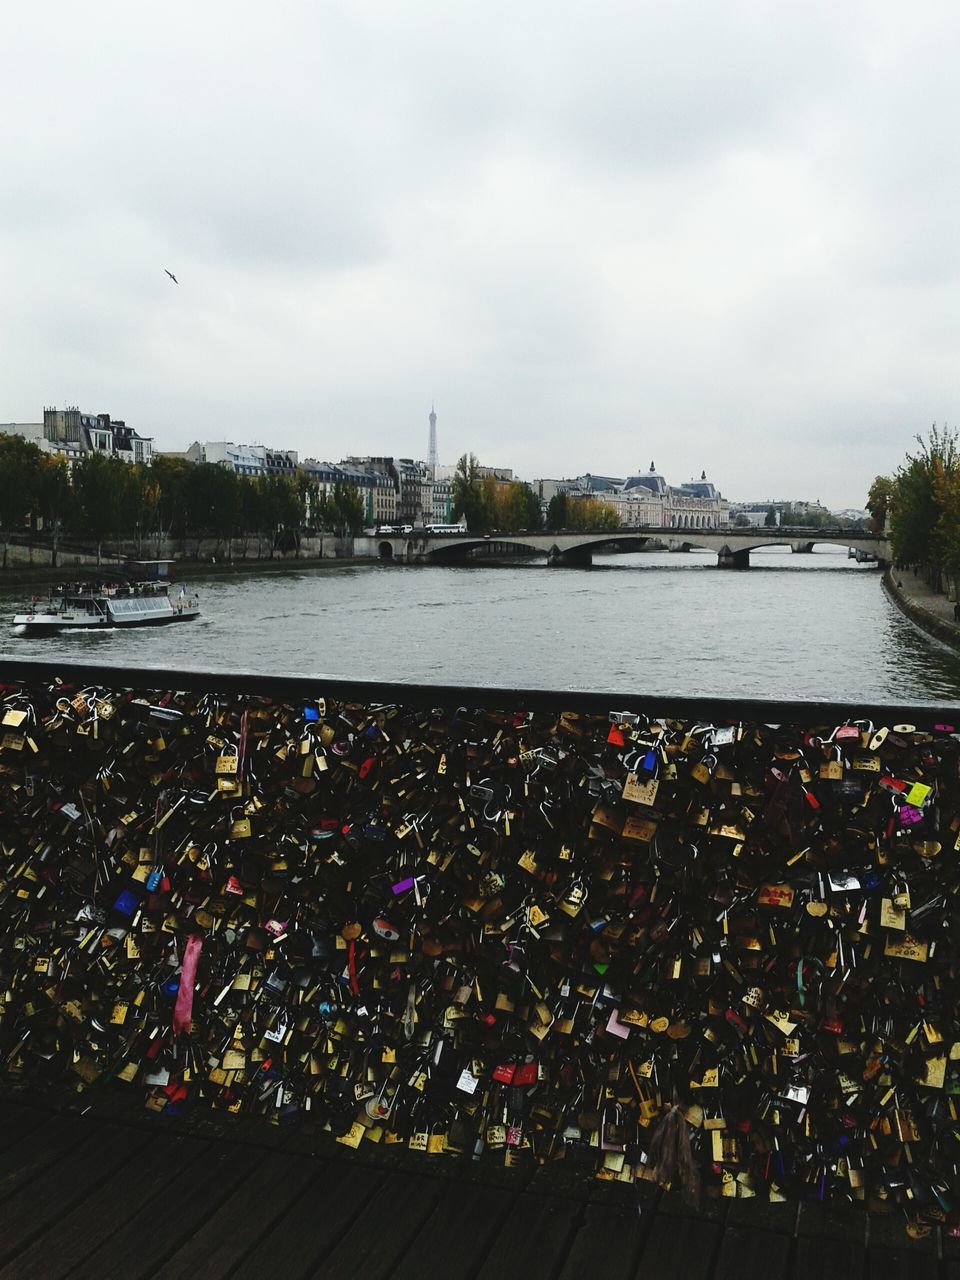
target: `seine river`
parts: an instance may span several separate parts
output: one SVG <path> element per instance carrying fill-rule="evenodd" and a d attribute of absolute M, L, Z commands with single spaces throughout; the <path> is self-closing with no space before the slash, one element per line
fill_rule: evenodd
<path fill-rule="evenodd" d="M 703 695 L 894 701 L 953 701 L 960 695 L 960 657 L 921 635 L 885 597 L 877 569 L 858 565 L 841 550 L 827 547 L 805 556 L 772 547 L 753 553 L 749 571 L 718 571 L 714 553 L 650 553 L 598 558 L 591 569 L 548 568 L 532 563 L 509 567 L 360 566 L 242 577 L 195 579 L 204 616 L 196 622 L 168 627 L 37 639 L 17 637 L 4 625 L 3 654 L 106 663 L 426 682 Z M 9 590 L 0 596 L 0 612 L 6 624 L 23 595 Z"/>

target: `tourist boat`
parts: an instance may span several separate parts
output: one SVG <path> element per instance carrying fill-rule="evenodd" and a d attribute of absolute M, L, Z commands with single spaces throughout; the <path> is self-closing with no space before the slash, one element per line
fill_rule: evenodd
<path fill-rule="evenodd" d="M 18 634 L 30 635 L 49 634 L 68 631 L 156 625 L 193 620 L 200 614 L 198 595 L 181 587 L 171 594 L 170 583 L 164 580 L 109 582 L 76 582 L 59 584 L 53 588 L 49 601 L 34 600 L 28 609 L 14 616 L 13 625 Z"/>

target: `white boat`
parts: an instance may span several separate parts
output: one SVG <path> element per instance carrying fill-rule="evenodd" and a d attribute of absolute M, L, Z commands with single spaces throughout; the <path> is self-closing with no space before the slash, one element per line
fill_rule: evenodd
<path fill-rule="evenodd" d="M 180 586 L 172 596 L 168 581 L 150 581 L 111 583 L 64 583 L 54 588 L 49 601 L 34 600 L 28 609 L 14 616 L 13 625 L 17 633 L 27 635 L 50 634 L 71 630 L 83 630 L 155 625 L 192 620 L 200 615 L 198 596 Z"/>

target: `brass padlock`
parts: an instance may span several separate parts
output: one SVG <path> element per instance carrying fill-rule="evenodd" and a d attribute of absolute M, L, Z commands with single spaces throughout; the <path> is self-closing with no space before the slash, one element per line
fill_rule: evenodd
<path fill-rule="evenodd" d="M 232 816 L 229 836 L 231 839 L 248 838 L 252 835 L 252 829 L 250 819 L 246 815 L 238 816 Z"/>
<path fill-rule="evenodd" d="M 834 757 L 820 764 L 819 771 L 819 776 L 821 780 L 839 781 L 843 779 L 844 769 L 841 754 L 839 748 L 834 748 Z"/>
<path fill-rule="evenodd" d="M 696 781 L 702 785 L 706 784 L 710 781 L 712 769 L 716 766 L 717 761 L 715 756 L 708 754 L 702 757 L 690 770 L 690 776 Z"/>

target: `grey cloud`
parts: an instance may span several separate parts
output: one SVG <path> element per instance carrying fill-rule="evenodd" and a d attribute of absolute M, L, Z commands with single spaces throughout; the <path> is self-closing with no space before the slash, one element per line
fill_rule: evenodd
<path fill-rule="evenodd" d="M 705 467 L 733 497 L 791 493 L 855 505 L 876 472 L 896 465 L 917 429 L 957 416 L 957 243 L 952 223 L 960 185 L 953 132 L 960 96 L 951 65 L 960 21 L 948 4 L 763 4 L 756 0 L 583 4 L 332 2 L 168 4 L 160 16 L 113 0 L 51 1 L 41 11 L 8 7 L 0 18 L 6 88 L 0 106 L 0 337 L 5 357 L 2 417 L 36 419 L 44 402 L 70 400 L 125 417 L 172 449 L 202 435 L 271 441 L 323 457 L 358 450 L 422 453 L 430 398 L 438 398 L 442 457 L 469 450 L 526 474 L 627 473 L 654 458 L 675 479 Z"/>

